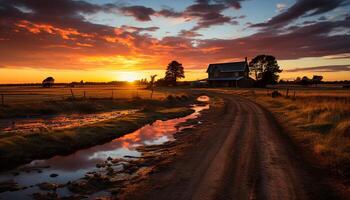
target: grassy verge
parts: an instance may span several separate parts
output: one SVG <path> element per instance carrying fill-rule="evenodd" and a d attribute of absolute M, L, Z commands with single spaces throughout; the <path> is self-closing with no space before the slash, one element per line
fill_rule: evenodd
<path fill-rule="evenodd" d="M 184 100 L 184 97 L 175 97 L 171 96 L 164 100 L 154 100 L 150 102 L 145 100 L 138 99 L 132 104 L 135 109 L 135 107 L 142 108 L 142 111 L 132 114 L 102 122 L 81 127 L 72 129 L 57 130 L 23 134 L 18 134 L 0 138 L 0 159 L 1 163 L 6 163 L 6 165 L 1 165 L 0 169 L 6 169 L 26 163 L 34 159 L 41 159 L 48 158 L 54 155 L 61 154 L 67 154 L 75 151 L 79 149 L 88 147 L 107 142 L 113 139 L 134 131 L 143 126 L 156 120 L 163 120 L 185 116 L 194 112 L 187 105 L 194 101 L 190 99 Z"/>
<path fill-rule="evenodd" d="M 350 94 L 342 93 L 338 91 L 298 91 L 296 98 L 281 96 L 274 98 L 267 95 L 266 91 L 252 90 L 246 91 L 239 91 L 233 92 L 247 97 L 261 104 L 275 114 L 285 127 L 289 129 L 289 135 L 294 141 L 298 145 L 302 147 L 313 162 L 323 168 L 326 168 L 334 174 L 345 180 L 350 180 Z"/>

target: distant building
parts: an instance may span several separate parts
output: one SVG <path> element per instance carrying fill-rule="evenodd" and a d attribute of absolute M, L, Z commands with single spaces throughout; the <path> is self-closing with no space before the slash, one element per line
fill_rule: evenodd
<path fill-rule="evenodd" d="M 208 84 L 207 79 L 201 79 L 203 80 L 199 80 L 191 82 L 191 86 L 194 87 L 206 87 Z"/>
<path fill-rule="evenodd" d="M 323 78 L 323 76 L 315 75 L 314 75 L 312 79 L 313 82 L 317 84 L 317 83 L 321 83 L 321 82 Z"/>
<path fill-rule="evenodd" d="M 224 63 L 209 64 L 207 71 L 208 75 L 208 84 L 212 86 L 216 86 L 237 87 L 252 87 L 254 83 L 253 79 L 249 77 L 249 69 L 248 65 L 247 58 L 245 58 L 245 61 Z"/>
<path fill-rule="evenodd" d="M 53 77 L 49 77 L 45 79 L 44 79 L 42 83 L 42 86 L 45 88 L 50 88 L 54 85 L 54 81 L 55 81 Z"/>

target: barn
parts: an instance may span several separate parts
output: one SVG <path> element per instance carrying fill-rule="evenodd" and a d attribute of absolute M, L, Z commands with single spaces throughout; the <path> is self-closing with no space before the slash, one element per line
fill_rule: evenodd
<path fill-rule="evenodd" d="M 208 80 L 207 78 L 208 83 L 210 86 L 219 87 L 244 87 L 244 88 L 248 87 L 252 87 L 254 83 L 253 79 L 249 77 L 249 69 L 248 65 L 247 58 L 245 58 L 245 61 L 238 62 L 218 63 L 213 64 L 209 64 L 207 71 L 208 75 Z"/>

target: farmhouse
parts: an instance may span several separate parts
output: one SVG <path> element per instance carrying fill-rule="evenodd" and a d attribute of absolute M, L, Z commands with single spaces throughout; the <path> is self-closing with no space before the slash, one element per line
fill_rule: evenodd
<path fill-rule="evenodd" d="M 254 82 L 254 80 L 253 79 L 249 77 L 249 69 L 248 65 L 247 58 L 245 58 L 245 61 L 224 63 L 209 64 L 207 71 L 208 75 L 208 84 L 212 86 L 216 86 L 237 87 L 252 87 Z"/>

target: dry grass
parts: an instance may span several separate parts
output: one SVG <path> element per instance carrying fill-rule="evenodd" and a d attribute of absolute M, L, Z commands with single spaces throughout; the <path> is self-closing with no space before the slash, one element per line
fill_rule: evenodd
<path fill-rule="evenodd" d="M 291 128 L 291 138 L 298 144 L 310 152 L 313 157 L 323 166 L 328 168 L 337 174 L 345 177 L 350 178 L 350 94 L 349 90 L 323 90 L 319 89 L 309 90 L 304 90 L 300 89 L 296 91 L 296 95 L 294 99 L 293 91 L 289 91 L 289 97 L 285 98 L 286 90 L 280 90 L 282 97 L 273 98 L 267 95 L 272 93 L 264 89 L 256 89 L 246 90 L 243 89 L 239 90 L 220 90 L 223 92 L 241 95 L 249 98 L 262 104 L 274 113 Z"/>
<path fill-rule="evenodd" d="M 103 85 L 84 85 L 86 86 L 72 88 L 66 87 L 42 88 L 39 86 L 6 86 L 8 87 L 0 86 L 0 93 L 5 95 L 5 105 L 24 104 L 30 104 L 34 102 L 55 101 L 70 98 L 72 98 L 71 89 L 75 98 L 83 98 L 85 93 L 86 98 L 113 98 L 132 98 L 139 97 L 145 99 L 150 99 L 151 95 L 151 91 L 139 86 L 133 85 L 125 86 Z M 153 95 L 153 99 L 157 99 L 164 98 L 172 93 L 164 91 L 160 92 L 156 90 Z"/>
<path fill-rule="evenodd" d="M 0 101 L 0 118 L 22 117 L 44 115 L 74 113 L 90 113 L 106 111 L 114 109 L 125 109 L 132 108 L 136 105 L 142 104 L 149 105 L 156 101 L 165 99 L 170 95 L 176 95 L 180 96 L 185 94 L 183 92 L 173 91 L 154 91 L 153 95 L 151 100 L 151 91 L 143 88 L 131 85 L 129 86 L 117 87 L 112 85 L 102 86 L 95 85 L 93 86 L 87 86 L 76 88 L 57 87 L 53 88 L 27 87 L 28 86 L 18 87 L 0 87 L 0 94 L 5 94 L 5 105 L 1 105 L 1 98 Z M 72 88 L 74 96 L 70 93 Z"/>

